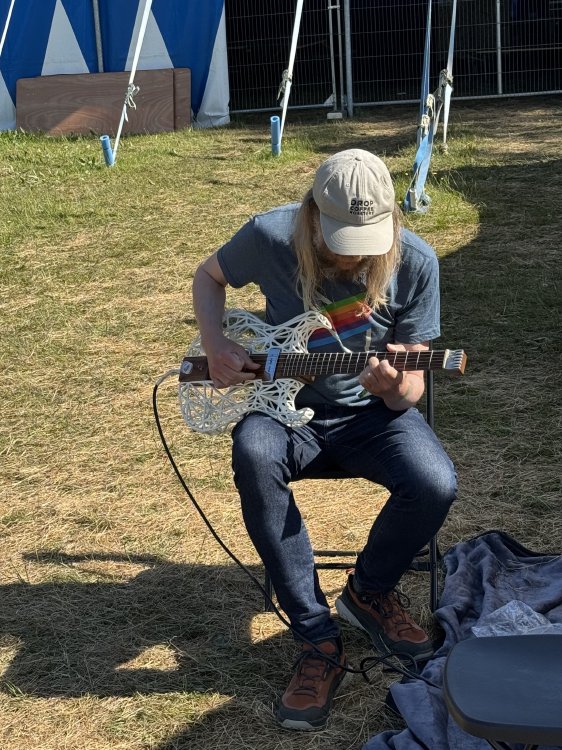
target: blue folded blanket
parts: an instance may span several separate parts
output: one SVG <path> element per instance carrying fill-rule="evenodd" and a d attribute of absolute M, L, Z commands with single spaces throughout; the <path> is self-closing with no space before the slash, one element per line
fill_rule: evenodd
<path fill-rule="evenodd" d="M 422 675 L 438 686 L 442 684 L 442 673 L 447 654 L 455 643 L 473 636 L 471 628 L 482 624 L 491 613 L 513 600 L 526 603 L 532 610 L 545 616 L 550 623 L 562 623 L 562 556 L 530 551 L 501 531 L 490 531 L 467 541 L 456 544 L 445 553 L 443 560 L 446 573 L 444 588 L 435 616 L 445 632 L 444 642 L 424 668 Z M 407 729 L 385 731 L 373 737 L 364 745 L 363 750 L 489 750 L 490 746 L 486 741 L 467 734 L 449 716 L 440 690 L 432 687 L 420 680 L 408 680 L 391 686 L 390 691 L 393 699 L 407 725 Z"/>

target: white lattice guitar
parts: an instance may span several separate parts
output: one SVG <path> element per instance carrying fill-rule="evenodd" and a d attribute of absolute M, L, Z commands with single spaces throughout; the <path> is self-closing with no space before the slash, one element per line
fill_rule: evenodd
<path fill-rule="evenodd" d="M 262 366 L 256 372 L 256 380 L 222 389 L 215 388 L 210 380 L 208 366 L 199 337 L 193 342 L 181 364 L 179 378 L 179 399 L 183 417 L 188 426 L 197 432 L 217 434 L 228 430 L 250 411 L 264 412 L 289 426 L 303 426 L 314 416 L 311 408 L 295 409 L 295 397 L 304 384 L 297 379 L 332 374 L 359 374 L 366 366 L 370 356 L 388 360 L 397 370 L 434 370 L 443 369 L 454 374 L 463 374 L 467 358 L 463 350 L 433 350 L 418 352 L 357 352 L 309 353 L 306 347 L 312 332 L 320 328 L 333 329 L 331 322 L 318 312 L 303 313 L 280 326 L 271 326 L 244 310 L 226 310 L 223 323 L 225 334 L 232 340 L 242 345 L 250 354 L 252 359 Z"/>

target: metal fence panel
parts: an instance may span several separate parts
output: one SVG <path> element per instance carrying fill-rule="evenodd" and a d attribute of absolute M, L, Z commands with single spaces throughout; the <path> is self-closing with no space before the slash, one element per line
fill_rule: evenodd
<path fill-rule="evenodd" d="M 458 0 L 453 66 L 454 96 L 464 98 L 558 92 L 562 89 L 562 3 L 558 0 L 517 1 L 513 0 Z M 353 97 L 356 105 L 415 99 L 419 94 L 427 11 L 427 0 L 404 0 L 380 2 L 376 0 L 351 0 L 351 56 L 353 67 Z M 440 70 L 446 66 L 453 0 L 441 0 L 433 3 L 431 45 L 431 88 L 436 88 Z"/>
<path fill-rule="evenodd" d="M 402 101 L 416 101 L 419 97 L 428 0 L 305 0 L 290 101 L 291 107 L 324 106 L 335 92 L 337 103 L 345 96 L 357 106 Z M 458 0 L 453 69 L 455 97 L 468 98 L 562 92 L 562 0 Z M 275 108 L 278 87 L 288 59 L 296 0 L 226 0 L 226 12 L 232 111 Z M 446 66 L 453 0 L 433 0 L 431 46 L 431 87 L 436 89 L 440 70 Z M 348 8 L 347 48 L 340 54 L 342 37 L 340 33 L 344 6 Z M 343 64 L 350 64 L 346 87 L 340 84 Z"/>
<path fill-rule="evenodd" d="M 499 42 L 501 49 L 501 85 L 503 90 L 496 92 L 505 94 L 561 90 L 562 86 L 562 3 L 558 0 L 540 0 L 510 3 L 505 1 L 501 3 L 500 37 Z"/>
<path fill-rule="evenodd" d="M 294 0 L 226 0 L 227 38 L 231 104 L 231 111 L 269 109 L 277 107 L 277 95 L 283 71 L 287 69 L 296 3 Z M 332 95 L 333 89 L 329 27 L 328 0 L 305 0 L 300 30 L 290 101 L 292 106 L 321 106 Z"/>

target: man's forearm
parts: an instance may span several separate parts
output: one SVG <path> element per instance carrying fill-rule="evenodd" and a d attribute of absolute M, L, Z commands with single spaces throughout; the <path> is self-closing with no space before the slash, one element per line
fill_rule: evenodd
<path fill-rule="evenodd" d="M 204 268 L 200 267 L 195 274 L 192 288 L 194 309 L 203 345 L 205 347 L 205 342 L 222 335 L 222 326 L 226 297 L 226 291 L 224 286 L 220 284 L 208 274 Z"/>

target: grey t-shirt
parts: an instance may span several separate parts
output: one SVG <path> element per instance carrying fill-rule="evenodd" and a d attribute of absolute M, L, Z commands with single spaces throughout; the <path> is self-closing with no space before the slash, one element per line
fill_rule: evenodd
<path fill-rule="evenodd" d="M 418 236 L 406 229 L 401 229 L 402 261 L 390 284 L 387 304 L 374 311 L 364 304 L 366 288 L 360 281 L 326 281 L 321 291 L 326 304 L 319 310 L 332 320 L 340 341 L 324 328 L 313 332 L 307 345 L 310 352 L 342 351 L 342 345 L 354 352 L 385 350 L 387 342 L 418 343 L 439 337 L 439 271 L 435 251 Z M 229 284 L 237 289 L 252 282 L 258 285 L 266 299 L 265 321 L 271 325 L 279 325 L 304 312 L 304 305 L 296 290 L 297 261 L 292 244 L 292 233 L 299 204 L 289 204 L 255 216 L 246 223 L 218 252 L 219 264 Z M 356 407 L 367 406 L 377 398 L 366 394 L 354 375 L 328 375 L 316 378 L 312 384 L 304 386 L 297 396 L 297 407 L 313 406 L 324 403 L 335 403 Z"/>

